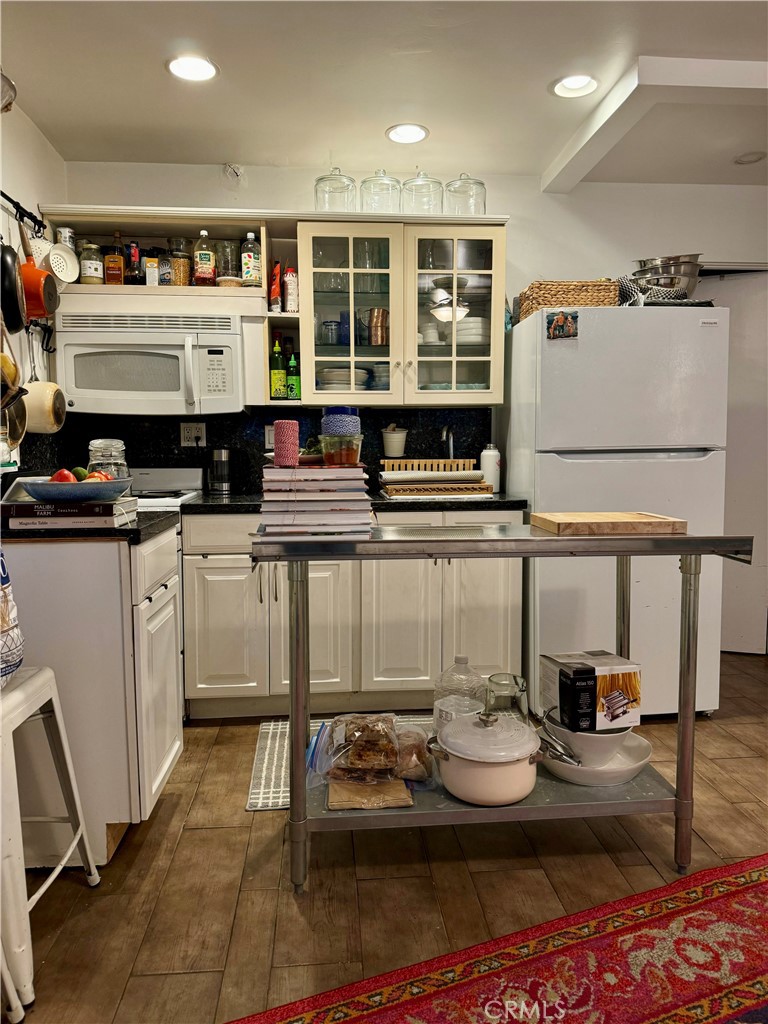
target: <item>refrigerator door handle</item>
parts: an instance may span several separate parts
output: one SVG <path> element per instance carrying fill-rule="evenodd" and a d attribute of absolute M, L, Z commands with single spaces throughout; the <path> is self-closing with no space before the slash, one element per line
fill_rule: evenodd
<path fill-rule="evenodd" d="M 541 453 L 554 456 L 560 460 L 569 462 L 590 461 L 657 461 L 690 460 L 695 459 L 704 460 L 710 458 L 715 452 L 724 450 L 719 448 L 691 448 L 688 449 L 650 450 L 594 451 L 565 451 Z"/>

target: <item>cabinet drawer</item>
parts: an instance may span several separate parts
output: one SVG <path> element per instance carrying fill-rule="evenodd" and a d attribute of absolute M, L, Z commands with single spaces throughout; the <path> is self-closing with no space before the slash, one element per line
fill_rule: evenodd
<path fill-rule="evenodd" d="M 222 514 L 218 515 L 195 515 L 182 517 L 183 554 L 200 554 L 251 553 L 253 540 L 252 534 L 257 531 L 260 520 L 259 515 L 245 514 Z"/>
<path fill-rule="evenodd" d="M 137 546 L 131 547 L 131 577 L 132 603 L 137 606 L 164 581 L 178 571 L 177 556 L 177 535 L 175 527 Z"/>

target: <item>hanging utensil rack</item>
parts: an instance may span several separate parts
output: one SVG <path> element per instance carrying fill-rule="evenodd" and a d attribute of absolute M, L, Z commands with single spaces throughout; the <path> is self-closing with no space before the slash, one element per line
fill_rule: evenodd
<path fill-rule="evenodd" d="M 27 209 L 5 192 L 0 190 L 0 196 L 5 201 L 3 204 L 8 213 L 12 214 L 17 221 L 26 221 L 33 229 L 36 237 L 42 237 L 46 230 L 46 226 L 45 222 Z"/>

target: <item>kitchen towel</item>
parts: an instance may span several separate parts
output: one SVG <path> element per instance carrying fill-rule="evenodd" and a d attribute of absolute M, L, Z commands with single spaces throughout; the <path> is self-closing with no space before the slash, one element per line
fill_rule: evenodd
<path fill-rule="evenodd" d="M 276 467 L 296 467 L 299 463 L 299 425 L 297 420 L 276 420 L 274 424 L 274 463 Z"/>

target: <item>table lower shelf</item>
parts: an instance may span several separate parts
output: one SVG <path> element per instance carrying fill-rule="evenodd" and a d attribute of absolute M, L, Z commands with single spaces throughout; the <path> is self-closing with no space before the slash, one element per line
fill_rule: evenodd
<path fill-rule="evenodd" d="M 673 812 L 675 807 L 675 789 L 649 764 L 636 778 L 623 786 L 609 787 L 581 787 L 553 777 L 543 767 L 538 769 L 536 786 L 530 795 L 518 803 L 495 807 L 482 807 L 468 804 L 455 798 L 440 785 L 436 789 L 414 793 L 414 805 L 409 808 L 364 809 L 329 811 L 326 806 L 328 789 L 323 785 L 307 792 L 307 826 L 310 831 L 345 830 L 505 821 L 518 821 L 661 812 Z"/>

